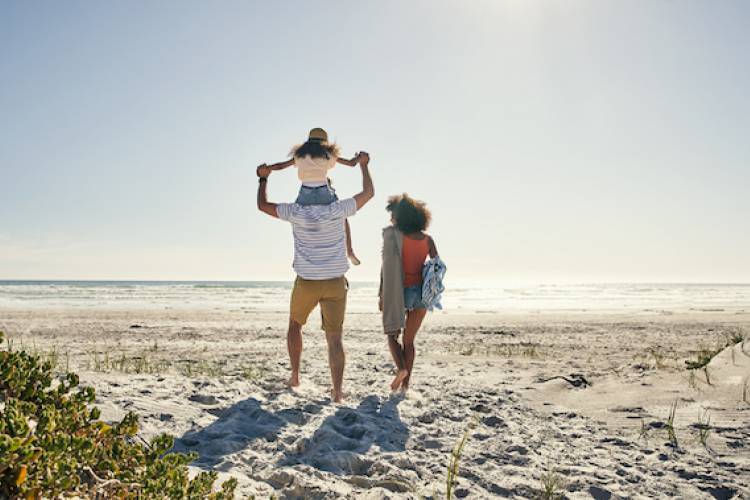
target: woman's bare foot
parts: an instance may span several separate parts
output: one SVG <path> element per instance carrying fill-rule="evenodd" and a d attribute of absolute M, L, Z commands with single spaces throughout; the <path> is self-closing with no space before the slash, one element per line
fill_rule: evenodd
<path fill-rule="evenodd" d="M 293 373 L 287 383 L 288 386 L 294 388 L 294 387 L 298 387 L 300 384 L 299 379 L 299 375 Z"/>
<path fill-rule="evenodd" d="M 344 398 L 344 394 L 343 391 L 338 391 L 338 392 L 332 389 L 331 392 L 331 398 L 333 402 L 338 403 L 342 402 Z"/>
<path fill-rule="evenodd" d="M 405 369 L 401 369 L 397 374 L 390 386 L 392 391 L 397 391 L 404 381 L 408 375 L 408 371 Z"/>
<path fill-rule="evenodd" d="M 349 250 L 348 253 L 348 257 L 352 263 L 353 265 L 357 266 L 361 264 L 361 262 L 356 256 L 353 251 L 354 250 Z"/>

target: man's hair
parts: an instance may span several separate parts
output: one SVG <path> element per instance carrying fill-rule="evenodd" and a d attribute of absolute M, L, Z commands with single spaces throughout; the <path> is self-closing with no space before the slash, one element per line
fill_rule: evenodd
<path fill-rule="evenodd" d="M 392 196 L 388 200 L 386 210 L 392 213 L 397 228 L 402 232 L 408 234 L 426 230 L 431 221 L 431 214 L 424 202 L 412 199 L 408 194 L 404 193 L 405 194 Z"/>
<path fill-rule="evenodd" d="M 339 147 L 334 143 L 323 142 L 318 140 L 309 140 L 302 144 L 292 148 L 290 155 L 297 158 L 302 158 L 309 156 L 312 158 L 323 158 L 330 159 L 331 155 L 338 157 L 340 154 Z"/>

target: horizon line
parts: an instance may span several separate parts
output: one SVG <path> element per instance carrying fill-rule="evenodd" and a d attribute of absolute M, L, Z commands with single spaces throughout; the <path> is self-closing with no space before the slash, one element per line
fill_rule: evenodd
<path fill-rule="evenodd" d="M 229 280 L 215 279 L 86 279 L 8 279 L 0 278 L 0 284 L 21 283 L 33 284 L 38 283 L 200 283 L 292 283 L 294 279 L 261 279 L 253 280 L 233 279 Z M 516 283 L 507 283 L 503 285 L 501 281 L 495 284 L 498 286 L 553 286 L 562 285 L 573 286 L 596 285 L 674 285 L 705 286 L 750 286 L 750 282 L 710 281 L 618 281 L 604 280 L 606 281 L 556 282 L 530 282 L 520 285 Z M 491 286 L 492 283 L 485 282 L 479 283 L 475 282 L 471 283 L 463 282 L 457 279 L 456 284 L 465 286 L 469 284 Z M 353 283 L 377 283 L 377 280 L 349 280 Z"/>

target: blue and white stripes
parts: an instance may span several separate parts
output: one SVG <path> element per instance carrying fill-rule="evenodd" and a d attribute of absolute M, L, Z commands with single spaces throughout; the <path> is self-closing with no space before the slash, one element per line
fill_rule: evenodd
<path fill-rule="evenodd" d="M 277 214 L 280 219 L 291 222 L 293 231 L 295 253 L 293 267 L 299 277 L 309 280 L 322 280 L 336 278 L 344 275 L 349 268 L 346 250 L 346 238 L 344 224 L 344 220 L 357 212 L 356 202 L 352 197 L 326 205 L 277 204 Z"/>

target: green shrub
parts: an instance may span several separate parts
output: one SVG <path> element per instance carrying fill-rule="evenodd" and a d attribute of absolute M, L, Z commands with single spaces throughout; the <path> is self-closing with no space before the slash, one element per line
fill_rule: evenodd
<path fill-rule="evenodd" d="M 187 466 L 196 458 L 196 454 L 167 453 L 173 447 L 173 437 L 161 434 L 149 443 L 136 442 L 135 437 L 138 430 L 137 416 L 131 411 L 121 421 L 111 425 L 99 420 L 99 408 L 88 406 L 96 399 L 93 387 L 79 387 L 79 377 L 72 372 L 59 377 L 53 376 L 53 365 L 23 351 L 0 351 L 0 498 L 46 498 L 72 494 L 89 497 L 124 498 L 208 498 L 216 500 L 233 498 L 237 480 L 232 479 L 224 483 L 220 491 L 211 493 L 217 476 L 216 472 L 202 472 L 190 481 Z M 0 344 L 4 337 L 0 331 Z"/>

